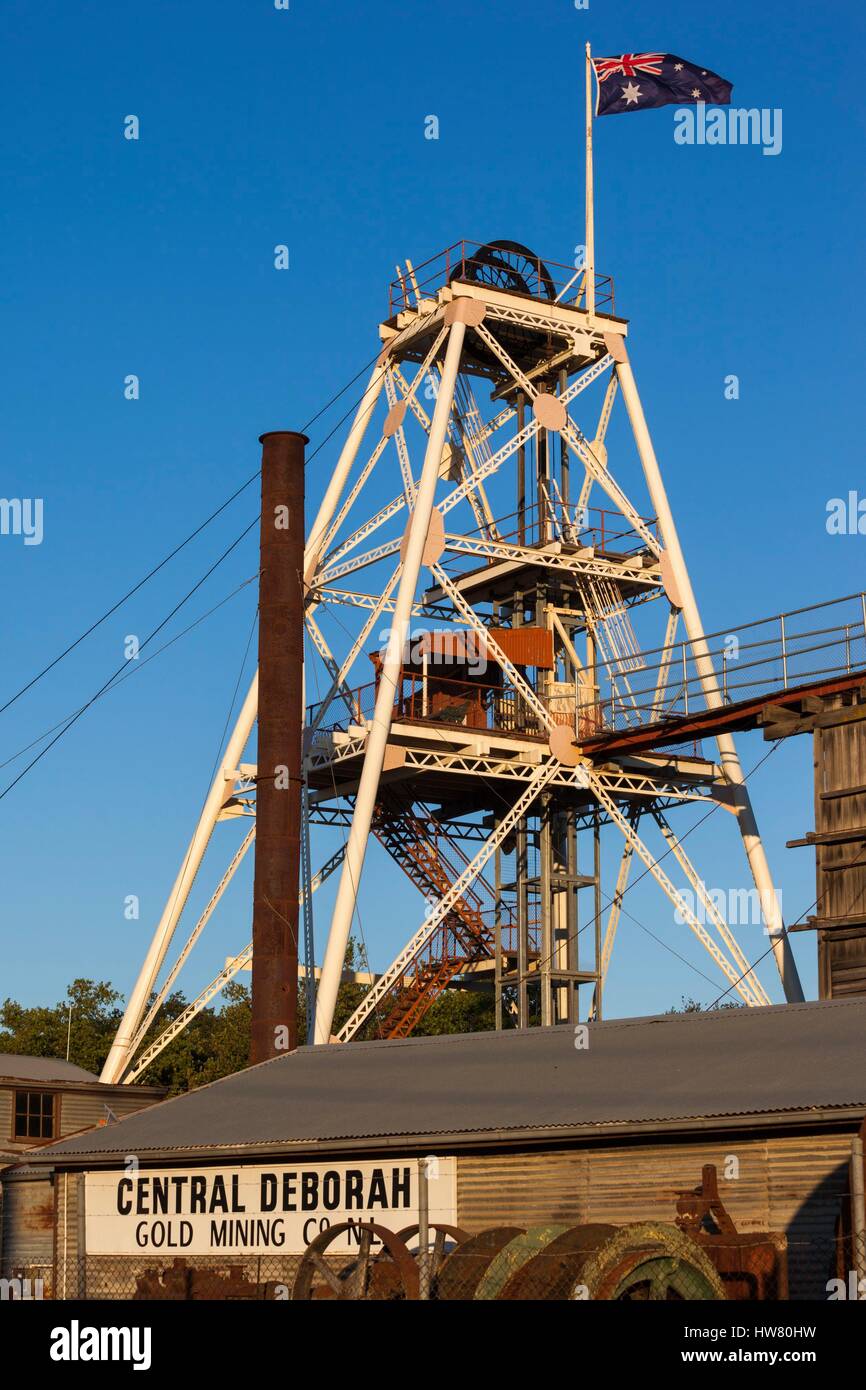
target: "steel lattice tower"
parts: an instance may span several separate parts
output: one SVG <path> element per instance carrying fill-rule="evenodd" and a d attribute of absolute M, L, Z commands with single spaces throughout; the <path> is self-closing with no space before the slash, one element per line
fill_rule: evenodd
<path fill-rule="evenodd" d="M 622 756 L 604 751 L 607 733 L 660 719 L 675 699 L 674 646 L 682 623 L 707 707 L 723 702 L 629 359 L 627 322 L 615 313 L 612 282 L 599 276 L 587 296 L 587 274 L 544 263 L 515 242 L 459 243 L 416 270 L 408 262 L 392 285 L 379 355 L 308 534 L 305 555 L 306 629 L 320 671 L 305 687 L 322 692 L 305 719 L 306 834 L 303 845 L 306 960 L 312 965 L 312 893 L 332 871 L 340 875 L 316 1001 L 315 1040 L 327 1043 L 370 836 L 376 839 L 428 900 L 419 926 L 338 1035 L 344 1041 L 369 1030 L 405 1037 L 442 989 L 455 980 L 493 980 L 499 1025 L 560 1022 L 601 1015 L 603 989 L 632 863 L 640 859 L 746 1005 L 768 1003 L 768 995 L 686 853 L 668 813 L 688 803 L 725 805 L 739 828 L 788 1000 L 803 997 L 733 739 L 720 733 L 716 758 L 695 747 Z M 103 1079 L 133 1078 L 169 1037 L 150 1045 L 132 1066 L 155 1012 L 145 1010 L 208 841 L 227 807 L 253 809 L 255 766 L 242 761 L 257 712 L 254 681 L 127 1010 Z M 313 873 L 309 836 L 320 825 L 345 827 L 346 847 Z M 622 837 L 617 881 L 602 889 L 599 844 L 601 833 Z M 609 461 L 607 439 L 612 412 L 623 405 L 633 447 Z M 250 828 L 179 959 L 183 961 L 252 840 Z M 189 1007 L 197 1012 L 251 956 L 247 947 Z M 659 859 L 682 874 L 703 910 L 692 912 Z"/>

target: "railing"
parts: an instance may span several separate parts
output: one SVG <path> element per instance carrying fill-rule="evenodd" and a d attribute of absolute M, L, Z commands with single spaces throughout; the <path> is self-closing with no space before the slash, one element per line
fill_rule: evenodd
<path fill-rule="evenodd" d="M 459 935 L 446 923 L 430 940 L 407 967 L 406 974 L 414 974 L 419 966 L 438 959 L 445 959 L 463 961 L 466 957 L 465 947 Z M 517 920 L 518 908 L 516 901 L 502 901 L 499 915 L 499 930 L 503 955 L 514 956 L 519 952 L 520 927 Z M 526 926 L 528 955 L 532 959 L 541 954 L 543 927 L 541 916 L 530 909 Z M 486 909 L 480 914 L 491 937 L 496 935 L 496 909 Z"/>
<path fill-rule="evenodd" d="M 686 641 L 640 653 L 641 666 L 635 669 L 631 658 L 596 663 L 595 688 L 591 696 L 578 687 L 573 696 L 561 686 L 548 699 L 538 696 L 554 723 L 573 727 L 578 743 L 609 732 L 641 727 L 706 709 L 704 682 L 708 675 L 715 680 L 722 703 L 728 705 L 862 672 L 866 680 L 866 593 L 861 593 L 749 623 L 737 629 L 708 634 L 700 643 Z M 395 721 L 546 737 L 547 727 L 517 689 L 502 682 L 462 681 L 443 675 L 433 660 L 426 670 L 404 669 L 398 682 L 393 712 Z M 352 692 L 352 718 L 362 726 L 372 718 L 379 684 L 373 681 Z M 338 722 L 318 731 L 321 738 L 347 723 L 345 711 Z M 688 743 L 688 751 L 700 757 L 700 744 Z M 308 724 L 314 720 L 318 706 L 308 709 Z"/>
<path fill-rule="evenodd" d="M 501 683 L 456 680 L 440 674 L 434 662 L 427 671 L 403 670 L 398 681 L 393 710 L 393 721 L 539 736 L 545 736 L 548 728 L 518 691 Z M 575 726 L 584 738 L 603 731 L 600 710 L 585 705 L 578 713 L 576 697 L 571 700 L 560 691 L 548 701 L 540 701 L 548 708 L 553 723 Z M 352 719 L 360 726 L 372 720 L 379 686 L 375 680 L 351 691 Z M 322 725 L 316 733 L 321 738 L 346 726 L 348 712 L 343 704 L 340 719 L 329 726 Z M 319 706 L 314 704 L 307 709 L 307 724 L 314 722 Z"/>
<path fill-rule="evenodd" d="M 644 668 L 630 676 L 616 660 L 596 666 L 597 685 L 605 690 L 605 696 L 591 704 L 601 710 L 601 723 L 611 731 L 657 722 L 706 709 L 703 677 L 708 671 L 714 678 L 725 706 L 866 670 L 866 595 L 860 593 L 756 621 L 734 629 L 709 634 L 699 643 L 689 641 L 643 653 Z"/>
<path fill-rule="evenodd" d="M 522 511 L 517 510 L 495 519 L 491 525 L 481 526 L 462 533 L 466 540 L 496 541 L 523 546 L 535 546 L 558 541 L 579 548 L 593 547 L 597 554 L 630 555 L 646 549 L 645 541 L 629 524 L 622 514 L 611 509 L 582 508 L 558 498 L 529 503 Z M 464 560 L 466 552 L 460 552 L 458 556 L 449 556 L 446 568 Z M 656 518 L 642 518 L 646 526 L 656 534 Z M 490 563 L 497 563 L 497 557 L 490 557 Z"/>
<path fill-rule="evenodd" d="M 392 717 L 397 722 L 421 722 L 488 730 L 496 728 L 516 732 L 539 732 L 538 719 L 522 700 L 515 700 L 515 692 L 504 689 L 500 684 L 458 680 L 440 675 L 434 662 L 427 671 L 403 670 L 398 681 Z M 362 725 L 372 719 L 379 687 L 378 682 L 374 681 L 352 690 L 353 719 Z M 311 706 L 308 712 L 308 723 L 314 720 L 318 706 Z M 342 715 L 340 723 L 331 727 L 342 727 L 346 719 Z"/>
<path fill-rule="evenodd" d="M 389 313 L 391 317 L 404 310 L 415 306 L 419 299 L 434 298 L 439 289 L 456 281 L 481 282 L 508 292 L 517 293 L 541 302 L 560 302 L 571 307 L 580 307 L 584 301 L 586 277 L 584 270 L 519 253 L 502 252 L 503 261 L 495 263 L 484 254 L 486 244 L 463 239 L 414 268 L 414 278 L 405 274 L 391 281 L 389 288 Z M 612 277 L 595 274 L 596 312 L 614 314 L 614 288 Z M 508 266 L 503 262 L 510 256 Z"/>

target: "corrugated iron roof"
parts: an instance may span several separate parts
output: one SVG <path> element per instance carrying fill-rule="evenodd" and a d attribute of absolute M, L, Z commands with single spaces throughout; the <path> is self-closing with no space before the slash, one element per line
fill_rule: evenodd
<path fill-rule="evenodd" d="M 866 997 L 807 1004 L 618 1020 L 588 1026 L 588 1048 L 577 1047 L 571 1026 L 301 1049 L 134 1114 L 104 1128 L 28 1153 L 28 1163 L 91 1159 L 104 1162 L 113 1154 L 183 1154 L 305 1147 L 354 1140 L 390 1146 L 415 1136 L 496 1134 L 668 1126 L 672 1122 L 722 1122 L 740 1117 L 866 1108 Z"/>
<path fill-rule="evenodd" d="M 79 1081 L 91 1083 L 98 1082 L 98 1076 L 65 1060 L 52 1057 L 45 1057 L 0 1053 L 0 1081 L 11 1080 L 18 1081 L 29 1080 L 41 1082 L 63 1081 L 61 1082 Z"/>

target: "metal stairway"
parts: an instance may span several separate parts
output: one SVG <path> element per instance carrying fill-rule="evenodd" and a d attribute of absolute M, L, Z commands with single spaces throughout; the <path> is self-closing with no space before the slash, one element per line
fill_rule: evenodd
<path fill-rule="evenodd" d="M 496 939 L 482 912 L 485 897 L 494 907 L 494 890 L 480 874 L 474 887 L 460 898 L 439 928 L 398 977 L 388 997 L 391 1006 L 386 1016 L 379 1020 L 376 1031 L 380 1038 L 406 1038 L 448 984 L 470 963 L 493 957 Z M 429 828 L 432 818 L 424 807 L 425 819 L 414 813 L 412 801 L 393 790 L 382 788 L 372 828 L 376 837 L 425 897 L 440 900 L 453 885 L 468 862 L 457 844 L 449 840 L 449 848 L 462 865 L 456 869 Z"/>

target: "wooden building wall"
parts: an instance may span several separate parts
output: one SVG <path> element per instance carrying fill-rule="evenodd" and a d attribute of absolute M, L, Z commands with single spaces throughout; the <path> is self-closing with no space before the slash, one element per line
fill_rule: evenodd
<path fill-rule="evenodd" d="M 824 700 L 824 716 L 819 715 L 814 728 L 816 888 L 815 925 L 818 929 L 819 990 L 822 999 L 866 993 L 866 718 L 866 704 L 858 702 L 843 708 L 841 696 Z M 823 727 L 823 718 L 838 718 L 841 722 Z"/>

